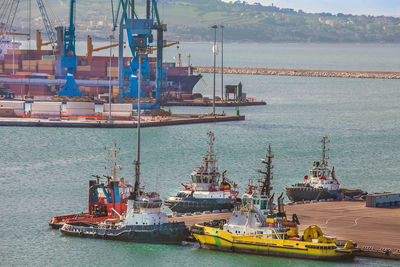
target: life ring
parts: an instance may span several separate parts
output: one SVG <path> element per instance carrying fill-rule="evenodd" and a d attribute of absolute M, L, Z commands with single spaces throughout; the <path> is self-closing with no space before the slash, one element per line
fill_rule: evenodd
<path fill-rule="evenodd" d="M 81 230 L 79 233 L 79 236 L 83 236 L 84 234 Z"/>

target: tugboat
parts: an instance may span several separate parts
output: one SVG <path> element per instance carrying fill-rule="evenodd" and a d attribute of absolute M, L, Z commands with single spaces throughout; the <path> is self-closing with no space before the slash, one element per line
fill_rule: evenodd
<path fill-rule="evenodd" d="M 324 136 L 322 140 L 322 158 L 321 162 L 314 160 L 312 169 L 309 170 L 310 176 L 304 176 L 304 181 L 305 182 L 286 187 L 286 194 L 290 200 L 294 202 L 303 201 L 327 199 L 337 199 L 341 193 L 341 190 L 339 189 L 340 185 L 335 175 L 334 167 L 330 170 L 328 167 L 328 163 L 326 155 L 327 147 L 326 149 L 326 144 L 330 142 L 327 136 Z"/>
<path fill-rule="evenodd" d="M 183 213 L 219 210 L 230 210 L 234 207 L 238 193 L 236 190 L 237 184 L 229 180 L 225 175 L 226 171 L 221 174 L 216 166 L 217 159 L 213 149 L 215 138 L 213 132 L 208 132 L 207 134 L 209 138 L 208 142 L 209 148 L 207 154 L 203 159 L 203 165 L 194 169 L 191 174 L 191 183 L 187 184 L 182 184 L 185 188 L 179 191 L 177 195 L 170 197 L 164 201 L 165 205 L 169 207 L 174 212 Z"/>
<path fill-rule="evenodd" d="M 192 233 L 195 239 L 200 243 L 200 247 L 205 248 L 223 251 L 256 254 L 270 256 L 280 256 L 298 258 L 324 260 L 339 260 L 350 259 L 354 257 L 353 251 L 356 250 L 355 245 L 352 241 L 342 240 L 337 240 L 330 237 L 324 236 L 320 228 L 315 225 L 308 227 L 300 237 L 298 231 L 299 220 L 295 214 L 291 221 L 287 219 L 283 203 L 283 192 L 278 198 L 278 211 L 275 211 L 273 202 L 274 194 L 271 196 L 271 189 L 270 182 L 272 178 L 271 173 L 273 156 L 269 145 L 268 150 L 267 159 L 262 161 L 267 167 L 267 171 L 259 171 L 265 175 L 262 186 L 252 186 L 252 192 L 243 195 L 241 207 L 235 209 L 228 222 L 223 220 L 202 224 L 196 224 L 192 229 Z"/>
<path fill-rule="evenodd" d="M 49 224 L 54 229 L 59 229 L 67 222 L 72 222 L 83 221 L 93 223 L 104 221 L 107 219 L 112 219 L 120 217 L 116 214 L 122 214 L 126 212 L 127 208 L 127 203 L 128 197 L 133 188 L 128 181 L 123 178 L 117 179 L 117 172 L 119 168 L 117 162 L 118 150 L 114 141 L 113 147 L 109 153 L 111 156 L 110 164 L 111 176 L 103 175 L 107 179 L 105 183 L 101 183 L 100 181 L 103 177 L 96 175 L 91 175 L 97 179 L 95 180 L 90 180 L 89 183 L 88 212 L 53 217 Z"/>
<path fill-rule="evenodd" d="M 180 244 L 188 236 L 188 230 L 183 222 L 175 222 L 169 223 L 166 213 L 161 212 L 162 201 L 157 192 L 145 193 L 143 188 L 140 187 L 140 87 L 140 80 L 139 78 L 138 97 L 138 113 L 137 132 L 137 158 L 135 162 L 135 182 L 134 189 L 128 198 L 127 211 L 124 215 L 119 214 L 119 220 L 109 220 L 99 223 L 75 222 L 67 223 L 60 229 L 61 233 L 72 236 L 76 236 L 90 238 L 96 238 L 125 241 L 147 243 Z M 139 69 L 141 69 L 140 64 L 141 59 L 139 55 Z M 138 77 L 141 77 L 139 71 Z"/>

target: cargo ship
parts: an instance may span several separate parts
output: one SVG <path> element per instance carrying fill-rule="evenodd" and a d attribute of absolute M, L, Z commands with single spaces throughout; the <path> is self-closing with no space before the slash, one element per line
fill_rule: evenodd
<path fill-rule="evenodd" d="M 53 79 L 58 78 L 64 78 L 64 70 L 58 76 L 56 70 L 57 57 L 52 50 L 41 50 L 41 44 L 39 43 L 36 50 L 19 49 L 21 43 L 5 40 L 0 42 L 1 46 L 0 57 L 0 76 L 7 78 Z M 194 87 L 202 76 L 199 74 L 194 74 L 192 66 L 183 66 L 174 62 L 164 62 L 163 67 L 162 94 L 177 97 L 181 95 L 191 95 Z M 118 81 L 118 57 L 111 57 L 111 67 L 110 64 L 110 56 L 77 56 L 78 64 L 74 76 L 78 80 L 109 80 L 109 76 L 114 81 Z M 4 84 L 4 87 L 9 89 L 11 93 L 16 95 L 43 96 L 51 96 L 57 94 L 59 87 L 53 86 L 18 84 Z M 156 84 L 156 57 L 149 57 L 150 73 L 148 79 L 143 79 L 142 89 L 146 96 L 151 96 Z M 108 85 L 106 86 L 79 86 L 82 96 L 97 97 L 102 94 L 110 92 Z M 124 73 L 129 73 L 129 67 L 130 57 L 124 57 Z M 118 94 L 118 86 L 113 86 L 112 93 L 114 97 Z M 129 83 L 128 77 L 124 75 L 125 84 Z"/>
<path fill-rule="evenodd" d="M 116 162 L 117 156 L 117 150 L 115 142 L 111 151 L 112 155 L 112 162 L 110 166 L 112 170 L 112 176 L 105 176 L 101 177 L 97 175 L 93 175 L 97 180 L 89 180 L 88 208 L 88 212 L 67 215 L 57 216 L 53 217 L 49 224 L 54 229 L 59 229 L 66 223 L 80 222 L 93 223 L 101 222 L 110 219 L 119 218 L 118 214 L 122 214 L 126 212 L 127 208 L 127 202 L 129 195 L 133 188 L 128 181 L 123 178 L 117 179 L 117 172 L 118 166 Z M 107 179 L 105 183 L 99 181 L 103 178 Z"/>
<path fill-rule="evenodd" d="M 337 199 L 341 193 L 340 185 L 335 175 L 334 167 L 331 169 L 328 168 L 328 163 L 326 155 L 327 147 L 326 149 L 326 144 L 330 142 L 327 136 L 324 136 L 322 140 L 322 157 L 321 162 L 314 160 L 312 169 L 309 170 L 309 176 L 304 176 L 304 182 L 300 183 L 290 186 L 286 187 L 286 194 L 290 200 L 294 202 L 301 201 L 305 201 L 327 199 Z"/>
<path fill-rule="evenodd" d="M 172 196 L 164 201 L 165 205 L 169 207 L 173 212 L 184 213 L 201 212 L 205 211 L 224 210 L 229 210 L 233 209 L 236 202 L 236 198 L 238 193 L 236 190 L 237 184 L 229 180 L 225 175 L 226 171 L 221 174 L 216 165 L 217 159 L 213 147 L 215 139 L 213 132 L 208 132 L 207 134 L 209 138 L 208 142 L 209 148 L 207 154 L 203 159 L 203 165 L 194 169 L 190 176 L 191 182 L 188 184 L 183 184 L 184 189 L 179 191 L 176 196 Z"/>
<path fill-rule="evenodd" d="M 273 204 L 274 194 L 270 195 L 272 189 L 270 186 L 272 162 L 271 160 L 272 156 L 270 147 L 269 146 L 267 157 L 269 158 L 262 161 L 267 164 L 267 171 L 263 172 L 266 176 L 261 186 L 253 187 L 254 190 L 243 195 L 242 200 L 242 205 L 234 210 L 228 222 L 224 220 L 214 221 L 210 223 L 196 224 L 192 229 L 192 233 L 194 237 L 199 243 L 201 248 L 204 248 L 229 252 L 247 253 L 260 255 L 333 261 L 344 260 L 353 258 L 356 245 L 352 241 L 344 240 L 338 240 L 334 238 L 325 236 L 317 225 L 311 225 L 304 231 L 303 235 L 299 235 L 298 227 L 299 221 L 297 216 L 293 215 L 292 221 L 288 219 L 284 210 L 283 199 L 283 193 L 279 196 L 277 205 L 279 209 L 276 211 Z"/>

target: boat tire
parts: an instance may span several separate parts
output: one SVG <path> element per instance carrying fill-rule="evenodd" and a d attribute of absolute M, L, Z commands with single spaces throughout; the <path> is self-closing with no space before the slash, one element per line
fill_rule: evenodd
<path fill-rule="evenodd" d="M 79 233 L 79 236 L 83 236 L 83 232 L 81 230 Z"/>

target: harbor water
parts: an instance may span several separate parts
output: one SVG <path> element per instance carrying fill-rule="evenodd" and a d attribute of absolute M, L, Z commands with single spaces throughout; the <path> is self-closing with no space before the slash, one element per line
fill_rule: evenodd
<path fill-rule="evenodd" d="M 321 159 L 321 140 L 324 135 L 329 136 L 329 165 L 335 167 L 336 175 L 343 188 L 359 188 L 369 192 L 400 191 L 399 171 L 400 147 L 400 80 L 390 80 L 264 76 L 225 75 L 225 84 L 237 84 L 240 80 L 248 96 L 267 101 L 267 106 L 240 107 L 240 113 L 246 116 L 246 121 L 149 128 L 142 129 L 141 175 L 146 191 L 158 191 L 163 198 L 176 194 L 182 183 L 188 182 L 191 170 L 200 163 L 207 149 L 207 131 L 213 131 L 216 137 L 215 149 L 217 153 L 219 170 L 227 170 L 227 177 L 237 182 L 242 194 L 250 178 L 259 178 L 260 159 L 264 157 L 269 143 L 274 154 L 273 185 L 275 193 L 283 192 L 286 186 L 302 181 L 313 161 Z M 111 147 L 113 139 L 121 149 L 120 156 L 121 176 L 133 182 L 136 145 L 136 129 L 89 129 L 0 127 L 0 181 L 2 188 L 0 195 L 0 266 L 53 266 L 57 265 L 78 266 L 336 266 L 341 264 L 302 260 L 216 252 L 189 246 L 153 245 L 66 237 L 49 227 L 48 223 L 53 216 L 87 211 L 88 181 L 95 175 L 110 174 L 105 167 L 106 147 Z M 400 45 L 372 44 L 225 44 L 225 65 L 230 66 L 252 66 L 259 67 L 393 71 L 400 71 Z M 190 53 L 192 65 L 212 65 L 211 44 L 180 44 L 183 55 Z M 345 266 L 397 266 L 398 262 L 374 259 L 357 258 Z M 172 107 L 173 113 L 210 113 L 210 107 Z M 211 96 L 211 91 L 199 82 L 194 91 Z M 170 48 L 166 50 L 166 61 L 172 60 L 177 50 Z M 236 113 L 235 108 L 217 108 L 217 112 Z M 203 79 L 212 89 L 212 75 L 206 74 Z M 217 75 L 216 94 L 220 96 L 220 76 Z"/>

